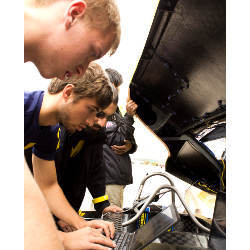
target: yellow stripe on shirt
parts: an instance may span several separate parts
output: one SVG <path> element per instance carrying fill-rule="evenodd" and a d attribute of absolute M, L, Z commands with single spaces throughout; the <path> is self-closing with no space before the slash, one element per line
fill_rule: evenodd
<path fill-rule="evenodd" d="M 56 149 L 57 151 L 60 147 L 60 134 L 61 130 L 62 129 L 58 128 L 57 136 L 58 140 L 58 143 Z"/>
<path fill-rule="evenodd" d="M 24 145 L 24 150 L 29 149 L 27 148 L 31 148 L 37 143 L 32 142 L 28 143 L 25 147 Z"/>
<path fill-rule="evenodd" d="M 77 153 L 78 154 L 82 148 L 84 144 L 84 140 L 80 140 L 74 148 L 73 146 L 71 152 L 70 157 L 75 157 Z"/>

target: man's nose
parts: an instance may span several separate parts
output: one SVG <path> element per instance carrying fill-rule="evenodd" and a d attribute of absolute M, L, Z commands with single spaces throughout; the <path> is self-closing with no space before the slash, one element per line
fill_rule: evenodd
<path fill-rule="evenodd" d="M 90 116 L 86 121 L 86 124 L 91 127 L 97 122 L 98 118 L 97 119 L 96 114 L 92 115 L 91 114 L 91 118 Z"/>
<path fill-rule="evenodd" d="M 105 127 L 107 122 L 107 118 L 102 118 L 104 119 L 98 119 L 97 124 L 102 127 Z"/>

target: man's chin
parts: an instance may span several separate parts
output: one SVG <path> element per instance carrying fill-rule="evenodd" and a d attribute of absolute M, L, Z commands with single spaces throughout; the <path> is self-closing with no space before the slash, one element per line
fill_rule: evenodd
<path fill-rule="evenodd" d="M 78 132 L 82 132 L 77 130 L 78 129 L 72 128 L 68 128 L 67 130 L 72 134 Z"/>
<path fill-rule="evenodd" d="M 39 69 L 39 72 L 42 77 L 46 79 L 50 79 L 56 77 L 54 76 L 53 76 L 47 73 L 48 72 L 40 71 Z"/>
<path fill-rule="evenodd" d="M 38 64 L 35 64 L 38 69 L 41 76 L 46 79 L 51 79 L 55 77 L 60 78 L 57 76 L 60 76 L 56 73 L 52 72 L 49 70 L 47 70 L 47 68 L 42 67 Z"/>
<path fill-rule="evenodd" d="M 100 134 L 102 134 L 103 129 L 100 127 L 86 127 L 84 130 L 87 135 L 98 136 Z"/>

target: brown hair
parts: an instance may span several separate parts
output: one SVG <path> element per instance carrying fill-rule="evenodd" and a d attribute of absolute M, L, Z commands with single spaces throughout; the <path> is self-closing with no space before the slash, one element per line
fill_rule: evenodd
<path fill-rule="evenodd" d="M 118 102 L 118 91 L 116 87 L 115 87 L 113 83 L 110 82 L 111 90 L 112 88 L 113 96 L 112 103 L 116 104 L 117 106 Z"/>
<path fill-rule="evenodd" d="M 104 32 L 113 32 L 115 35 L 113 43 L 110 50 L 110 55 L 114 54 L 118 47 L 120 42 L 121 31 L 120 24 L 120 16 L 118 7 L 115 0 L 83 0 L 86 2 L 87 6 L 84 18 L 86 18 L 88 26 L 94 28 L 95 28 Z M 34 0 L 34 3 L 36 7 L 49 5 L 60 0 Z"/>
<path fill-rule="evenodd" d="M 110 51 L 110 55 L 114 54 L 118 47 L 120 42 L 121 31 L 120 24 L 120 17 L 119 10 L 115 1 L 116 0 L 85 0 L 87 4 L 86 15 L 88 19 L 89 26 L 98 29 L 102 29 L 104 32 L 111 31 L 115 34 L 115 37 L 112 45 Z"/>
<path fill-rule="evenodd" d="M 116 70 L 111 68 L 109 68 L 105 69 L 105 70 L 109 77 L 110 81 L 114 84 L 116 88 L 120 86 L 123 82 L 123 78 L 121 74 Z"/>
<path fill-rule="evenodd" d="M 102 69 L 97 63 L 91 62 L 84 75 L 79 78 L 73 78 L 73 77 L 69 79 L 61 80 L 57 78 L 52 79 L 47 91 L 51 94 L 56 94 L 60 92 L 64 89 L 67 84 L 71 84 L 75 87 L 73 88 L 74 98 L 74 103 L 83 98 L 96 98 L 97 103 L 100 108 L 104 109 L 110 105 L 113 100 L 113 92 L 108 78 L 106 74 Z"/>

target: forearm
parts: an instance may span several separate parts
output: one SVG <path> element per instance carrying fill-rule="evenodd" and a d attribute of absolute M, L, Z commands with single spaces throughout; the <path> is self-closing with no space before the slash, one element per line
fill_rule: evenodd
<path fill-rule="evenodd" d="M 65 235 L 66 233 L 59 230 L 57 230 L 57 233 L 59 238 L 63 245 L 64 245 Z"/>
<path fill-rule="evenodd" d="M 58 237 L 56 227 L 44 198 L 42 194 L 30 173 L 26 163 L 24 163 L 25 167 L 24 168 L 24 246 L 25 250 L 41 249 L 54 250 L 63 250 L 63 246 Z M 35 230 L 36 234 L 33 234 Z"/>
<path fill-rule="evenodd" d="M 87 184 L 87 187 L 91 194 L 93 198 L 92 202 L 93 202 L 96 211 L 102 213 L 103 209 L 104 209 L 109 206 L 110 206 L 110 204 L 106 196 L 105 195 L 106 188 L 105 179 L 105 170 L 106 168 L 105 163 L 103 159 L 103 145 L 101 144 L 95 147 L 95 149 L 94 161 L 92 161 L 91 168 L 91 172 L 89 177 L 87 178 L 90 180 Z"/>
<path fill-rule="evenodd" d="M 46 188 L 42 188 L 42 190 L 47 201 L 49 205 L 51 211 L 55 216 L 78 229 L 82 227 L 83 227 L 86 222 L 83 218 L 81 218 L 78 214 L 72 207 L 67 200 L 62 190 L 58 184 L 59 183 L 54 183 L 54 184 Z"/>
<path fill-rule="evenodd" d="M 127 111 L 124 116 L 124 119 L 127 125 L 132 126 L 134 124 L 134 120 L 133 115 L 130 115 Z"/>
<path fill-rule="evenodd" d="M 71 206 L 64 195 L 62 190 L 58 184 L 57 180 L 55 164 L 54 161 L 50 161 L 42 159 L 38 157 L 33 154 L 32 160 L 33 164 L 34 175 L 35 179 L 43 193 L 46 199 L 50 209 L 53 214 L 60 219 L 73 226 L 77 228 L 77 229 L 83 227 L 86 222 L 79 216 Z"/>
<path fill-rule="evenodd" d="M 119 125 L 119 132 L 123 134 L 125 137 L 125 139 L 131 141 L 133 137 L 135 128 L 133 126 L 134 121 L 133 116 L 130 115 L 126 113 L 127 114 L 123 117 L 122 117 L 121 121 L 122 121 Z"/>
<path fill-rule="evenodd" d="M 137 148 L 137 144 L 135 143 L 135 139 L 131 144 L 132 144 L 132 146 L 130 150 L 129 149 L 128 154 L 132 154 L 136 152 Z"/>
<path fill-rule="evenodd" d="M 98 203 L 94 204 L 94 206 L 95 210 L 101 213 L 102 213 L 105 208 L 110 206 L 110 204 L 108 200 L 105 200 L 105 201 Z"/>

